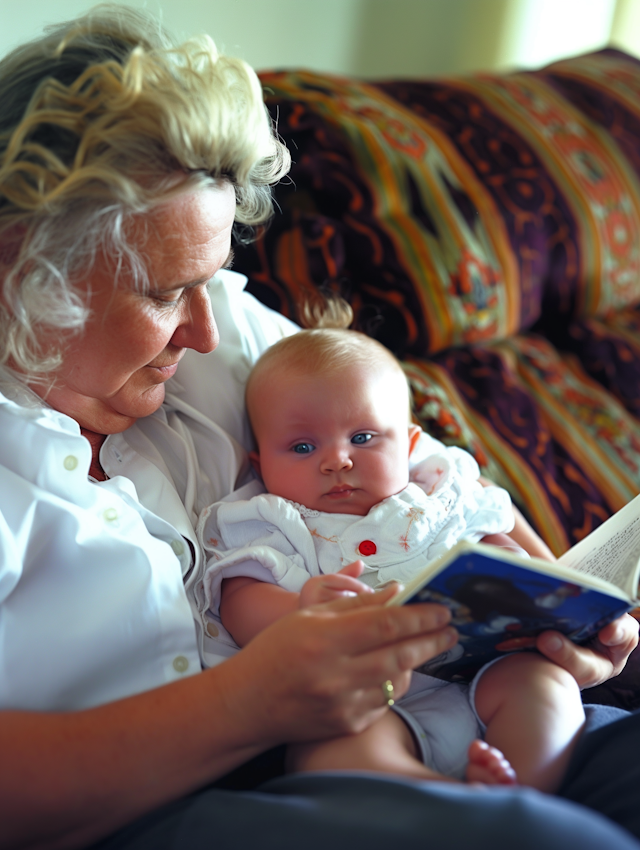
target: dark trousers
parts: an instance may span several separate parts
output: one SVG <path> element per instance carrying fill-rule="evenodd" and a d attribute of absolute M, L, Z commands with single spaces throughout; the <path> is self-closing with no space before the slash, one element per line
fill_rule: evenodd
<path fill-rule="evenodd" d="M 588 708 L 588 721 L 558 796 L 548 796 L 527 788 L 494 787 L 481 789 L 461 784 L 411 781 L 370 774 L 332 773 L 302 774 L 272 778 L 252 790 L 230 790 L 237 782 L 222 782 L 152 813 L 96 846 L 94 850 L 177 850 L 210 847 L 221 850 L 385 850 L 467 850 L 474 848 L 533 850 L 567 850 L 568 846 L 588 850 L 640 850 L 640 713 L 629 714 L 613 707 L 597 706 Z"/>

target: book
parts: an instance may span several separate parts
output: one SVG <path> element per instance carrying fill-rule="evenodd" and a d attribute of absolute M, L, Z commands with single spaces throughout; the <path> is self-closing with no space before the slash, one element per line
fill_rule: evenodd
<path fill-rule="evenodd" d="M 640 495 L 625 506 L 554 562 L 520 556 L 508 550 L 486 544 L 459 543 L 442 556 L 426 565 L 388 604 L 408 604 L 420 602 L 435 602 L 446 605 L 452 611 L 452 622 L 460 636 L 456 646 L 419 667 L 418 671 L 452 682 L 468 682 L 484 664 L 504 654 L 534 648 L 537 634 L 549 629 L 561 632 L 577 643 L 585 643 L 607 624 L 638 605 L 638 583 L 640 576 Z"/>

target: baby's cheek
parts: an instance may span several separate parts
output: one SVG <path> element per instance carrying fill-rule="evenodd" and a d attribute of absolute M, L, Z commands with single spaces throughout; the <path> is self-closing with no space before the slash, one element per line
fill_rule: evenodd
<path fill-rule="evenodd" d="M 304 503 L 305 497 L 309 496 L 309 477 L 298 463 L 290 467 L 286 462 L 270 468 L 263 478 L 263 482 L 268 492 L 285 498 Z"/>
<path fill-rule="evenodd" d="M 407 459 L 393 458 L 380 459 L 377 471 L 378 490 L 382 498 L 386 498 L 390 496 L 398 493 L 405 489 L 409 482 L 409 478 L 408 463 Z"/>
<path fill-rule="evenodd" d="M 286 468 L 282 467 L 278 468 L 276 464 L 262 462 L 261 467 L 261 477 L 267 491 L 276 495 L 281 495 L 279 491 L 285 486 L 288 479 Z"/>

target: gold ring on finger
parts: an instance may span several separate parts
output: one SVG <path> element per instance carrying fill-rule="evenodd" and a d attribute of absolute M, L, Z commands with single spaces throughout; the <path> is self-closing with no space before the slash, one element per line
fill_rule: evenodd
<path fill-rule="evenodd" d="M 394 696 L 395 698 L 394 686 L 390 679 L 382 683 L 381 687 L 385 701 L 388 706 L 393 706 L 395 701 Z"/>

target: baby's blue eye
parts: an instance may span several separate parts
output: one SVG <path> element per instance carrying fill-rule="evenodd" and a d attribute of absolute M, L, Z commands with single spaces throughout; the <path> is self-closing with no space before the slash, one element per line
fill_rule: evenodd
<path fill-rule="evenodd" d="M 351 439 L 351 443 L 358 445 L 363 444 L 369 441 L 372 437 L 372 435 L 368 433 L 361 433 L 354 435 Z"/>
<path fill-rule="evenodd" d="M 314 446 L 308 443 L 300 443 L 292 447 L 292 451 L 296 453 L 302 454 L 306 454 L 310 453 L 314 450 Z"/>

